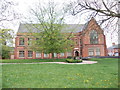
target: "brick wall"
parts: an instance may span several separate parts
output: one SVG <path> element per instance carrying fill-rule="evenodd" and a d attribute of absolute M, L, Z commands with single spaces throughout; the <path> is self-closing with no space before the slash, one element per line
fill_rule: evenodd
<path fill-rule="evenodd" d="M 79 32 L 74 34 L 74 38 L 72 38 L 73 42 L 75 42 L 74 48 L 73 49 L 71 53 L 72 53 L 72 56 L 75 56 L 75 52 L 77 51 L 79 55 L 80 56 L 85 57 L 89 56 L 88 54 L 88 50 L 89 48 L 93 48 L 94 50 L 94 55 L 96 55 L 96 48 L 99 48 L 100 50 L 100 56 L 106 56 L 107 54 L 106 41 L 105 36 L 102 29 L 100 27 L 96 22 L 94 18 L 92 18 L 88 23 L 86 29 L 81 32 Z M 28 46 L 28 37 L 24 36 L 29 33 L 17 33 L 17 36 L 15 40 L 15 59 L 36 59 L 36 52 L 33 51 L 33 57 L 31 58 L 28 57 L 28 52 L 30 49 Z M 90 44 L 90 33 L 92 30 L 96 30 L 98 34 L 98 44 Z M 22 46 L 19 45 L 19 38 L 20 38 L 23 37 L 25 41 L 25 44 Z M 44 53 L 41 53 L 41 57 L 38 57 L 42 59 L 47 58 L 52 58 L 52 56 L 50 53 L 48 57 L 44 57 Z M 59 54 L 58 53 L 56 58 L 67 58 L 67 52 L 66 54 L 65 52 L 63 57 L 59 56 L 61 55 Z M 22 51 L 20 50 L 24 51 L 24 57 L 20 58 L 19 55 L 19 51 Z"/>

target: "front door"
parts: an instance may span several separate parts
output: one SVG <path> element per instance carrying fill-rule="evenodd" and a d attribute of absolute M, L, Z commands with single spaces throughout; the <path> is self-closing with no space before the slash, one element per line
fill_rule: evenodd
<path fill-rule="evenodd" d="M 75 51 L 75 57 L 78 57 L 79 56 L 79 52 L 77 51 Z"/>

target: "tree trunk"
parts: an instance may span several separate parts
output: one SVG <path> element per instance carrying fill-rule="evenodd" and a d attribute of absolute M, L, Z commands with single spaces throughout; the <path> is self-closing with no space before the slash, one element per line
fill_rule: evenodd
<path fill-rule="evenodd" d="M 54 60 L 54 53 L 52 53 L 52 57 Z"/>

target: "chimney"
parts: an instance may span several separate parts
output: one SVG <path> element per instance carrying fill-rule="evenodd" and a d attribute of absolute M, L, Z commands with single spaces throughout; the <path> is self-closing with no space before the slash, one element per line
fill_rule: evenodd
<path fill-rule="evenodd" d="M 116 45 L 114 44 L 116 43 L 112 43 L 112 46 Z"/>

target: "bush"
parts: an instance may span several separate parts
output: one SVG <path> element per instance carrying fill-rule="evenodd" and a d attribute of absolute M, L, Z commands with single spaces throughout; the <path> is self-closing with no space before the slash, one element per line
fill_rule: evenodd
<path fill-rule="evenodd" d="M 91 57 L 85 57 L 83 58 L 81 59 L 83 60 L 90 60 Z"/>
<path fill-rule="evenodd" d="M 6 46 L 2 46 L 2 59 L 9 59 L 10 57 L 10 47 Z"/>
<path fill-rule="evenodd" d="M 70 59 L 66 59 L 66 62 L 71 63 L 79 63 L 83 61 L 81 60 L 76 60 Z"/>
<path fill-rule="evenodd" d="M 71 56 L 66 57 L 69 59 L 70 59 L 73 57 Z"/>

